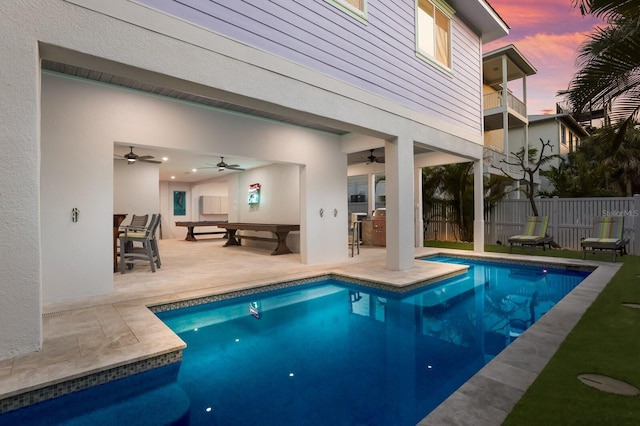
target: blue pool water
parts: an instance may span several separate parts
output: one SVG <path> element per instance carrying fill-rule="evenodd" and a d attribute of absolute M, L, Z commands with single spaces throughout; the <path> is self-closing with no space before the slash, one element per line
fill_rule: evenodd
<path fill-rule="evenodd" d="M 330 425 L 414 425 L 440 403 L 578 284 L 587 274 L 556 269 L 439 258 L 434 260 L 465 263 L 472 266 L 467 274 L 424 289 L 400 295 L 334 281 L 302 289 L 291 289 L 279 294 L 256 296 L 222 306 L 214 304 L 158 314 L 187 344 L 178 380 L 191 396 L 191 420 L 193 424 Z"/>
<path fill-rule="evenodd" d="M 585 278 L 588 273 L 548 268 L 452 258 L 432 258 L 425 259 L 471 265 L 467 274 L 403 294 L 392 293 L 337 281 L 328 281 L 161 313 L 159 317 L 187 343 L 176 384 L 189 396 L 191 425 L 414 425 L 439 404 Z M 64 398 L 82 401 L 82 391 Z M 128 424 L 150 424 L 137 417 Z M 49 424 L 83 424 L 83 422 L 54 422 Z M 28 412 L 41 404 L 16 411 Z M 141 406 L 142 413 L 155 409 Z M 10 417 L 0 415 L 0 424 Z M 45 411 L 55 419 L 55 411 Z"/>

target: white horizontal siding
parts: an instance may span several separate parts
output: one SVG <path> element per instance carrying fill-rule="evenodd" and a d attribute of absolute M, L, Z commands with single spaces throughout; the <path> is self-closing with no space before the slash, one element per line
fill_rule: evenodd
<path fill-rule="evenodd" d="M 452 28 L 452 75 L 417 57 L 415 51 L 414 0 L 368 0 L 368 22 L 364 24 L 324 0 L 300 2 L 287 0 L 249 0 L 241 1 L 207 0 L 189 0 L 178 2 L 171 0 L 140 0 L 139 2 L 216 32 L 312 68 L 448 123 L 454 123 L 469 132 L 479 134 L 481 127 L 480 100 L 481 70 L 479 37 L 468 28 L 458 16 L 454 17 Z"/>

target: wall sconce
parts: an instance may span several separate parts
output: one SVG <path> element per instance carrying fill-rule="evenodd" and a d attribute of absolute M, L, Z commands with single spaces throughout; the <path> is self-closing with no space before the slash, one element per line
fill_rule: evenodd
<path fill-rule="evenodd" d="M 337 208 L 334 208 L 333 213 L 334 217 L 337 217 L 338 212 Z"/>
<path fill-rule="evenodd" d="M 319 214 L 321 218 L 322 218 L 324 214 L 324 210 L 322 207 L 319 211 Z"/>

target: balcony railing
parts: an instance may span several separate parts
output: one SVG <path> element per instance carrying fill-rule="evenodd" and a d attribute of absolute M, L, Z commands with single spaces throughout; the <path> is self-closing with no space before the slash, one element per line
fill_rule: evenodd
<path fill-rule="evenodd" d="M 504 100 L 503 91 L 498 91 L 484 95 L 484 110 L 502 107 Z M 507 97 L 508 107 L 509 108 L 515 111 L 519 114 L 526 117 L 526 108 L 525 104 L 510 93 L 507 93 Z"/>

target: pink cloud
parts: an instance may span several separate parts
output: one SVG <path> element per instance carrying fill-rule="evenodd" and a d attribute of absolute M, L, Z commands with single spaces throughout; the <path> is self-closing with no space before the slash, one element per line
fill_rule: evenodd
<path fill-rule="evenodd" d="M 492 0 L 491 4 L 513 30 L 527 32 L 538 29 L 543 28 L 550 32 L 565 31 L 571 32 L 578 30 L 585 25 L 592 26 L 587 22 L 592 20 L 590 17 L 582 17 L 577 9 L 571 6 L 571 0 L 522 0 L 515 2 L 512 0 Z"/>
<path fill-rule="evenodd" d="M 514 40 L 513 43 L 522 53 L 531 62 L 538 68 L 554 67 L 558 65 L 564 66 L 568 64 L 570 68 L 574 67 L 580 45 L 588 38 L 584 33 L 576 33 L 554 34 L 538 33 L 527 36 L 520 40 Z"/>
<path fill-rule="evenodd" d="M 539 33 L 527 36 L 520 40 L 513 42 L 516 46 L 538 71 L 536 75 L 532 76 L 527 80 L 528 86 L 528 96 L 529 112 L 536 114 L 543 110 L 551 109 L 555 110 L 555 102 L 561 102 L 562 98 L 556 95 L 558 91 L 566 89 L 577 70 L 576 65 L 577 53 L 581 44 L 588 38 L 584 33 L 554 34 Z"/>
<path fill-rule="evenodd" d="M 576 71 L 576 59 L 580 45 L 586 40 L 588 35 L 599 22 L 593 18 L 581 16 L 578 10 L 571 6 L 571 0 L 521 0 L 517 2 L 510 0 L 490 0 L 491 4 L 511 28 L 509 36 L 485 45 L 483 50 L 487 52 L 509 44 L 514 44 L 539 72 L 527 79 L 528 109 L 530 114 L 539 114 L 547 110 L 555 110 L 555 103 L 563 100 L 555 95 L 558 91 L 566 89 Z"/>

